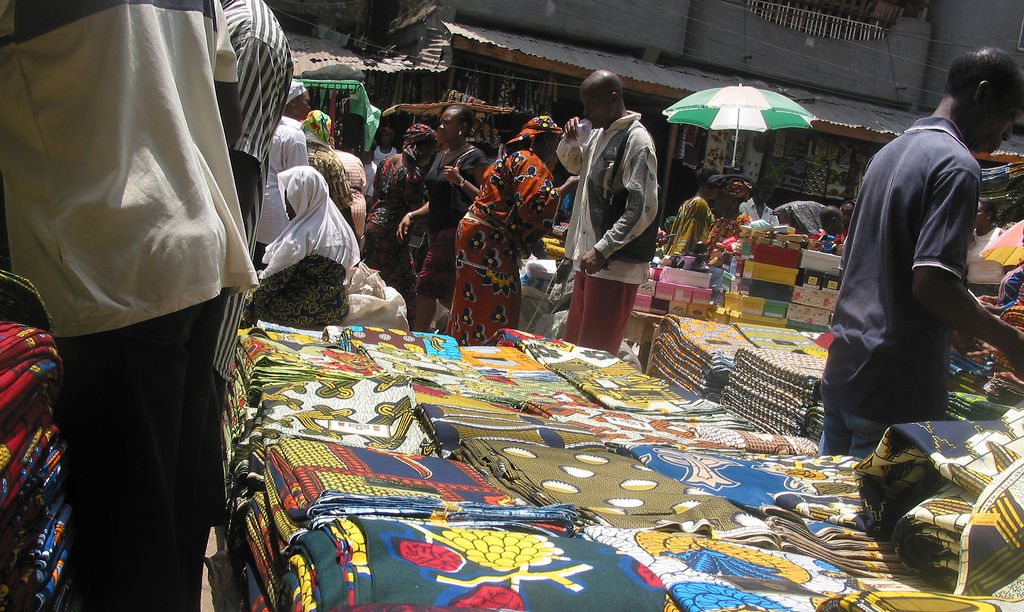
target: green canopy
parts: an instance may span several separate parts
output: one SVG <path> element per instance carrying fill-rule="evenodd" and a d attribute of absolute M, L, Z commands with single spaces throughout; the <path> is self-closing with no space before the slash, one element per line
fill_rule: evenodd
<path fill-rule="evenodd" d="M 296 80 L 311 88 L 314 87 L 326 89 L 333 89 L 356 92 L 354 96 L 350 96 L 349 101 L 351 112 L 363 116 L 365 121 L 365 150 L 372 150 L 375 135 L 380 123 L 381 111 L 372 105 L 361 82 L 352 80 L 317 80 L 300 78 Z"/>

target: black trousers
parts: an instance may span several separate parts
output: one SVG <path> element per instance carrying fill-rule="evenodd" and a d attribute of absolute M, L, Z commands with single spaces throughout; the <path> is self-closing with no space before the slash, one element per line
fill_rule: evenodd
<path fill-rule="evenodd" d="M 223 308 L 223 297 L 124 328 L 83 336 L 56 339 L 64 365 L 64 378 L 54 416 L 68 444 L 68 499 L 72 506 L 76 583 L 82 590 L 87 610 L 197 610 L 203 558 L 208 530 L 207 509 L 196 506 L 203 439 L 220 433 L 211 430 L 207 413 L 212 385 L 212 356 Z"/>

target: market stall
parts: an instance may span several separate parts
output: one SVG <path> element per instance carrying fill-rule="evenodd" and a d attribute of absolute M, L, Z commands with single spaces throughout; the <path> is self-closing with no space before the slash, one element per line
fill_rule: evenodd
<path fill-rule="evenodd" d="M 300 78 L 296 80 L 303 83 L 309 90 L 311 107 L 323 110 L 332 117 L 332 123 L 339 124 L 338 119 L 348 115 L 359 117 L 361 128 L 352 133 L 360 133 L 359 141 L 365 150 L 371 150 L 376 132 L 380 124 L 381 111 L 372 105 L 362 83 L 355 80 L 320 80 Z"/>

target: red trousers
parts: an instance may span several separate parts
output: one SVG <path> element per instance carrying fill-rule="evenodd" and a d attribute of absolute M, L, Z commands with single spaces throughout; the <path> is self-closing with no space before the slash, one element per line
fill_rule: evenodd
<path fill-rule="evenodd" d="M 614 355 L 618 354 L 634 303 L 638 285 L 592 277 L 578 271 L 575 276 L 575 282 L 564 337 L 566 341 L 585 347 L 604 350 Z"/>

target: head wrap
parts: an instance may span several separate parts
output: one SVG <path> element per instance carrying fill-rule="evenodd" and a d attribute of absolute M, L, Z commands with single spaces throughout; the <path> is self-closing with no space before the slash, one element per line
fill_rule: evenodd
<path fill-rule="evenodd" d="M 330 117 L 325 113 L 319 110 L 313 110 L 308 114 L 306 118 L 302 123 L 302 128 L 304 132 L 315 135 L 318 138 L 325 144 L 330 145 L 331 139 L 332 123 Z"/>
<path fill-rule="evenodd" d="M 532 146 L 534 138 L 538 135 L 545 134 L 562 135 L 562 128 L 548 115 L 542 115 L 533 118 L 526 123 L 516 137 L 506 143 L 505 150 L 510 151 L 518 150 Z"/>
<path fill-rule="evenodd" d="M 419 162 L 423 151 L 421 145 L 427 142 L 436 142 L 436 134 L 434 130 L 425 124 L 421 123 L 417 123 L 408 128 L 403 137 L 402 151 L 411 158 L 413 162 Z"/>
<path fill-rule="evenodd" d="M 283 201 L 292 207 L 295 215 L 278 238 L 267 246 L 263 261 L 268 265 L 261 275 L 265 278 L 287 268 L 309 255 L 321 255 L 348 267 L 356 266 L 360 258 L 357 240 L 351 228 L 329 196 L 327 183 L 321 174 L 311 166 L 297 166 L 281 172 L 276 176 Z"/>
<path fill-rule="evenodd" d="M 296 98 L 302 95 L 307 90 L 303 83 L 294 79 L 293 79 L 290 86 L 286 102 L 290 102 Z"/>
<path fill-rule="evenodd" d="M 728 195 L 745 200 L 749 199 L 753 184 L 745 176 L 737 174 L 724 174 L 714 176 L 708 179 L 708 185 L 714 188 L 721 189 Z"/>

